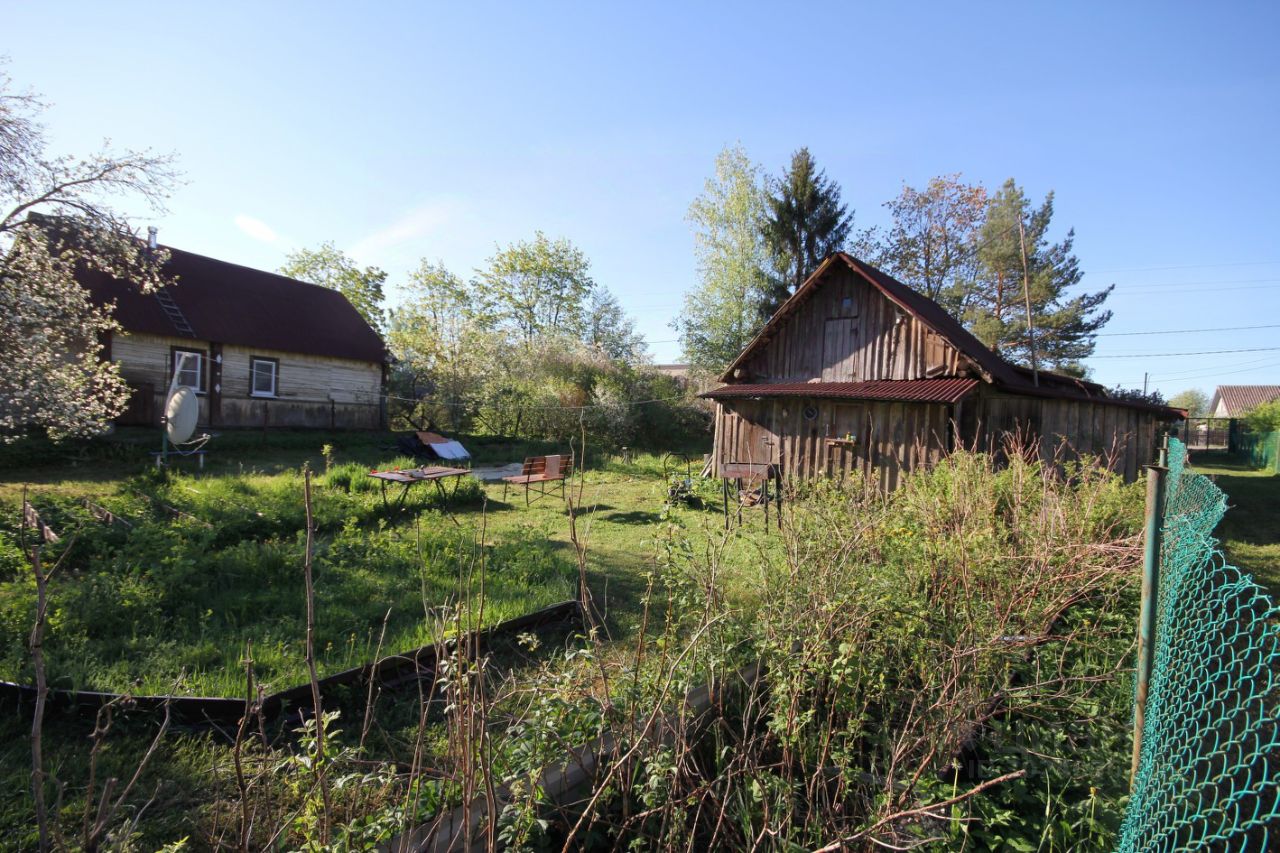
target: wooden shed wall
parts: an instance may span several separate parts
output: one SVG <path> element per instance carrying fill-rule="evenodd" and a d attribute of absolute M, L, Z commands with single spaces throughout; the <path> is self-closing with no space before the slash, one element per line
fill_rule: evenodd
<path fill-rule="evenodd" d="M 951 405 L 913 402 L 860 402 L 787 397 L 770 399 L 721 401 L 716 408 L 716 462 L 771 462 L 780 465 L 785 477 L 808 478 L 818 476 L 876 476 L 885 490 L 896 488 L 903 473 L 938 461 L 949 450 Z M 855 437 L 851 446 L 840 439 L 847 434 Z M 806 410 L 817 415 L 807 419 Z"/>
<path fill-rule="evenodd" d="M 960 406 L 912 402 L 867 402 L 790 398 L 724 400 L 717 403 L 715 425 L 715 462 L 771 462 L 780 465 L 786 477 L 872 475 L 886 491 L 896 488 L 905 472 L 936 463 L 958 443 L 968 448 L 1002 455 L 1012 439 L 1035 442 L 1035 450 L 1046 463 L 1065 462 L 1086 454 L 1096 456 L 1129 482 L 1137 478 L 1143 465 L 1155 460 L 1159 421 L 1153 413 L 1113 404 L 983 393 L 963 402 Z M 848 433 L 856 439 L 851 447 L 839 440 Z M 807 408 L 817 417 L 805 418 Z"/>
<path fill-rule="evenodd" d="M 828 382 L 869 381 L 879 379 L 909 379 L 962 375 L 963 361 L 958 350 L 915 318 L 903 311 L 850 269 L 832 273 L 827 281 L 787 319 L 781 323 L 768 344 L 744 365 L 747 382 L 805 381 L 816 377 Z"/>
<path fill-rule="evenodd" d="M 1007 441 L 1018 436 L 1032 436 L 1038 443 L 1038 452 L 1043 460 L 1073 459 L 1083 455 L 1097 456 L 1128 481 L 1136 479 L 1143 465 L 1155 461 L 1160 421 L 1154 413 L 1131 407 L 1096 401 L 1080 401 L 1001 394 L 986 390 L 962 405 L 960 437 L 965 446 L 989 452 L 999 452 Z"/>

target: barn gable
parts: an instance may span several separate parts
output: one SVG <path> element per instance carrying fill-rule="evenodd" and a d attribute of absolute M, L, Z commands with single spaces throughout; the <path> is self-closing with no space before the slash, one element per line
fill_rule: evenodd
<path fill-rule="evenodd" d="M 918 318 L 903 310 L 854 268 L 845 264 L 831 264 L 782 308 L 725 377 L 726 381 L 769 382 L 860 382 L 878 380 L 905 380 L 964 376 L 973 373 L 972 367 L 956 347 Z"/>

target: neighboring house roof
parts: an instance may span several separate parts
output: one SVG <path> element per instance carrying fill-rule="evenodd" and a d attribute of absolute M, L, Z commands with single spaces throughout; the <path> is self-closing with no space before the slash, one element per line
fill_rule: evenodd
<path fill-rule="evenodd" d="M 824 399 L 870 400 L 956 403 L 971 393 L 979 383 L 976 379 L 948 378 L 944 379 L 878 380 L 862 382 L 797 382 L 791 383 L 726 385 L 698 395 L 714 399 L 768 397 L 802 397 Z"/>
<path fill-rule="evenodd" d="M 1228 417 L 1239 417 L 1256 407 L 1280 398 L 1280 385 L 1229 386 L 1218 386 L 1214 393 L 1209 409 L 1210 413 L 1216 412 L 1220 401 L 1225 407 Z"/>
<path fill-rule="evenodd" d="M 946 340 L 990 382 L 1002 390 L 1025 395 L 1066 399 L 1102 399 L 1117 405 L 1156 411 L 1171 417 L 1181 417 L 1181 412 L 1166 407 L 1109 398 L 1104 387 L 1096 383 L 1043 370 L 1039 371 L 1037 385 L 1030 369 L 1009 363 L 984 345 L 936 302 L 870 265 L 843 252 L 838 252 L 828 257 L 783 304 L 722 375 L 720 381 L 731 382 L 735 370 L 744 365 L 771 340 L 782 323 L 819 288 L 829 272 L 842 265 L 852 270 L 892 302 Z"/>
<path fill-rule="evenodd" d="M 163 271 L 177 282 L 162 290 L 177 306 L 196 339 L 246 347 L 382 363 L 388 359 L 384 341 L 343 295 L 335 290 L 170 247 L 163 247 L 171 256 Z M 114 316 L 125 332 L 172 337 L 191 337 L 172 318 L 155 295 L 143 294 L 131 284 L 96 271 L 83 272 L 78 279 L 98 304 L 115 301 Z"/>

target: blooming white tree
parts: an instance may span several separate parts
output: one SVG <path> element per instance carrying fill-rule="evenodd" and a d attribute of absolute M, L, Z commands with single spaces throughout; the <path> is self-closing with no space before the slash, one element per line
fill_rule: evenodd
<path fill-rule="evenodd" d="M 0 365 L 0 440 L 10 441 L 33 430 L 43 430 L 53 439 L 98 434 L 127 405 L 128 389 L 114 364 L 102 361 L 104 335 L 115 328 L 110 306 L 95 306 L 76 278 L 77 273 L 99 271 L 134 283 L 146 293 L 164 285 L 165 253 L 148 251 L 124 218 L 109 205 L 112 200 L 126 197 L 143 200 L 155 213 L 163 210 L 163 201 L 175 180 L 171 157 L 133 151 L 113 153 L 106 142 L 100 152 L 83 158 L 49 155 L 43 128 L 37 120 L 45 105 L 31 93 L 13 93 L 9 77 L 0 72 Z"/>

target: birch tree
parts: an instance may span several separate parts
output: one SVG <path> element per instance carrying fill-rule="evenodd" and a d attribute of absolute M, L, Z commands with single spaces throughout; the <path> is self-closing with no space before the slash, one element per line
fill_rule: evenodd
<path fill-rule="evenodd" d="M 769 253 L 760 229 L 766 204 L 761 168 L 750 160 L 741 145 L 726 147 L 716 158 L 714 175 L 706 181 L 703 191 L 692 203 L 686 216 L 693 228 L 698 285 L 685 295 L 682 316 L 671 324 L 678 332 L 686 359 L 694 366 L 714 371 L 722 370 L 737 356 L 761 325 L 769 298 Z"/>

